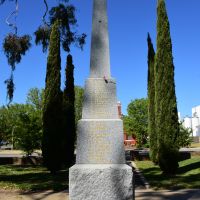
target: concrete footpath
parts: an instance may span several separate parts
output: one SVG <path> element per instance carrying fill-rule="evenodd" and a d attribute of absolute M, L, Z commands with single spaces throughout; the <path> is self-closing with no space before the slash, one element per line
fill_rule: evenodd
<path fill-rule="evenodd" d="M 149 199 L 158 200 L 200 200 L 200 189 L 188 189 L 172 191 L 166 190 L 162 190 L 156 191 L 149 189 L 137 189 L 135 192 L 135 200 L 151 200 Z M 21 194 L 20 192 L 16 191 L 10 191 L 0 190 L 0 200 L 69 200 L 67 191 L 64 191 L 56 193 L 52 191 L 48 191 L 35 193 L 25 193 Z"/>
<path fill-rule="evenodd" d="M 151 200 L 149 199 L 156 200 L 200 200 L 200 189 L 187 189 L 171 191 L 172 190 L 160 190 L 156 191 L 149 189 L 145 189 L 143 190 L 137 190 L 136 189 L 135 200 Z"/>

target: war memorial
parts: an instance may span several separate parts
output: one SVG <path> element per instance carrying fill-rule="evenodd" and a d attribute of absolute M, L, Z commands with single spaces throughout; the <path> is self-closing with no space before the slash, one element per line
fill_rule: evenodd
<path fill-rule="evenodd" d="M 70 200 L 133 200 L 133 181 L 132 168 L 126 165 L 125 157 L 125 153 L 123 141 L 123 124 L 118 114 L 116 91 L 116 83 L 115 79 L 111 77 L 110 66 L 109 43 L 107 9 L 107 0 L 93 0 L 93 7 L 92 30 L 90 66 L 90 74 L 85 83 L 84 101 L 83 103 L 82 118 L 78 123 L 77 140 L 76 164 L 69 169 L 69 190 Z"/>

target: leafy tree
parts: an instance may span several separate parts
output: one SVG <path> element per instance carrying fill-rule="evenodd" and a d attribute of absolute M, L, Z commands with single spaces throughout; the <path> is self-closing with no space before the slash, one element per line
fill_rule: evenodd
<path fill-rule="evenodd" d="M 26 103 L 34 106 L 34 108 L 38 110 L 42 110 L 43 106 L 44 96 L 44 91 L 43 89 L 39 90 L 38 88 L 31 88 L 28 92 L 27 96 Z"/>
<path fill-rule="evenodd" d="M 60 38 L 59 25 L 57 20 L 53 26 L 50 38 L 49 55 L 48 54 L 47 65 L 46 77 L 45 86 L 44 102 L 43 115 L 43 129 L 42 152 L 45 166 L 54 174 L 61 168 L 61 155 L 60 153 L 62 149 L 61 143 L 62 145 L 62 93 L 60 89 L 61 79 L 60 71 L 61 67 L 60 48 Z"/>
<path fill-rule="evenodd" d="M 15 138 L 15 147 L 24 151 L 27 155 L 31 155 L 36 149 L 41 149 L 42 131 L 42 127 L 41 112 L 35 110 L 33 106 L 29 105 L 25 105 L 21 104 L 21 110 L 19 110 L 17 120 L 15 124 L 13 129 Z"/>
<path fill-rule="evenodd" d="M 181 122 L 180 124 L 180 132 L 176 142 L 177 142 L 177 144 L 179 148 L 183 147 L 187 147 L 190 146 L 193 140 L 191 134 L 192 136 L 192 129 L 190 128 L 185 128 Z"/>
<path fill-rule="evenodd" d="M 75 15 L 75 11 L 76 11 L 75 7 L 72 5 L 67 4 L 67 5 L 61 3 L 57 6 L 51 8 L 49 12 L 49 23 L 46 23 L 38 28 L 39 29 L 35 31 L 35 41 L 36 45 L 42 45 L 43 52 L 46 52 L 49 44 L 50 34 L 52 26 L 57 19 L 59 22 L 60 36 L 61 34 L 60 41 L 61 43 L 64 51 L 69 52 L 70 52 L 70 46 L 73 44 L 78 47 L 82 49 L 85 43 L 86 35 L 84 33 L 80 35 L 77 34 L 77 31 L 74 31 L 77 25 L 77 20 Z"/>
<path fill-rule="evenodd" d="M 126 132 L 130 135 L 135 135 L 137 140 L 137 143 L 138 147 L 142 147 L 143 145 L 147 143 L 148 137 L 147 129 L 148 127 L 148 100 L 144 98 L 140 99 L 135 99 L 135 100 L 130 102 L 127 109 L 128 115 L 123 117 L 124 125 Z"/>
<path fill-rule="evenodd" d="M 176 141 L 179 134 L 179 125 L 178 120 L 177 105 L 175 91 L 174 72 L 174 68 L 172 52 L 172 46 L 170 34 L 170 27 L 164 0 L 158 0 L 157 13 L 157 50 L 155 62 L 155 92 L 156 128 L 156 132 L 158 139 L 158 159 L 159 165 L 162 171 L 167 174 L 172 174 L 176 173 L 178 166 L 178 148 L 176 144 Z"/>
<path fill-rule="evenodd" d="M 22 104 L 13 104 L 8 107 L 1 107 L 0 112 L 0 129 L 3 136 L 3 139 L 7 141 L 12 144 L 14 148 L 20 149 L 24 151 L 28 155 L 29 155 L 36 149 L 40 149 L 41 147 L 42 126 L 41 113 L 35 109 L 32 105 Z"/>
<path fill-rule="evenodd" d="M 150 154 L 151 160 L 155 163 L 157 163 L 157 140 L 155 120 L 155 84 L 154 67 L 154 63 L 155 53 L 151 39 L 149 33 L 148 34 L 147 42 L 148 44 L 148 132 L 150 140 Z"/>
<path fill-rule="evenodd" d="M 5 141 L 10 141 L 11 143 L 11 135 L 13 124 L 13 118 L 14 117 L 10 118 L 11 116 L 9 114 L 8 109 L 4 106 L 3 105 L 0 109 L 0 141 L 4 140 Z"/>

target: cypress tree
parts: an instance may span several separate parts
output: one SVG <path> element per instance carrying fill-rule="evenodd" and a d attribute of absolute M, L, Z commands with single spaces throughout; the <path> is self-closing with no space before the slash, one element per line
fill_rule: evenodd
<path fill-rule="evenodd" d="M 150 139 L 150 154 L 151 160 L 155 163 L 157 163 L 158 162 L 157 157 L 157 139 L 155 123 L 155 84 L 154 67 L 154 63 L 155 53 L 151 39 L 149 33 L 148 34 L 147 40 L 148 46 L 148 132 Z"/>
<path fill-rule="evenodd" d="M 74 79 L 74 67 L 72 59 L 72 56 L 69 54 L 67 57 L 67 62 L 65 72 L 66 76 L 65 87 L 63 94 L 63 131 L 64 137 L 63 135 L 64 147 L 64 152 L 66 152 L 64 160 L 69 168 L 71 166 L 74 164 L 74 147 L 76 135 L 75 118 L 75 106 L 74 108 L 75 98 Z"/>
<path fill-rule="evenodd" d="M 155 62 L 155 82 L 156 120 L 156 129 L 158 140 L 158 162 L 161 169 L 163 173 L 170 174 L 175 174 L 178 167 L 178 148 L 176 145 L 176 140 L 179 133 L 179 128 L 176 97 L 175 91 L 174 72 L 174 68 L 172 52 L 172 45 L 170 33 L 170 27 L 164 0 L 158 0 L 157 13 L 157 50 Z"/>
<path fill-rule="evenodd" d="M 50 173 L 56 173 L 61 167 L 61 144 L 60 146 L 61 140 L 62 126 L 61 122 L 62 118 L 62 93 L 60 89 L 61 76 L 60 73 L 61 68 L 60 47 L 60 39 L 59 24 L 57 20 L 52 27 L 52 31 L 50 36 L 50 40 L 49 53 L 47 61 L 47 67 L 45 85 L 44 101 L 43 116 L 43 131 L 42 148 L 42 152 L 44 161 L 44 165 L 52 172 Z"/>

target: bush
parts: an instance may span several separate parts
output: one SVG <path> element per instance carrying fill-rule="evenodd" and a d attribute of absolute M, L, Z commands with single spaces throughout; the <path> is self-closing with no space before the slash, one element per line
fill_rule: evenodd
<path fill-rule="evenodd" d="M 177 138 L 177 141 L 176 142 L 179 148 L 182 147 L 186 147 L 190 146 L 193 140 L 191 136 L 192 134 L 192 129 L 190 128 L 185 128 L 182 124 L 181 122 L 180 126 L 180 130 L 179 134 Z"/>
<path fill-rule="evenodd" d="M 158 157 L 158 163 L 160 167 L 160 168 L 163 172 L 163 174 L 173 175 L 176 174 L 177 170 L 179 166 L 177 160 L 178 162 L 179 156 L 179 151 L 175 148 L 171 147 L 173 146 L 169 144 L 161 144 L 162 148 L 159 148 Z"/>

